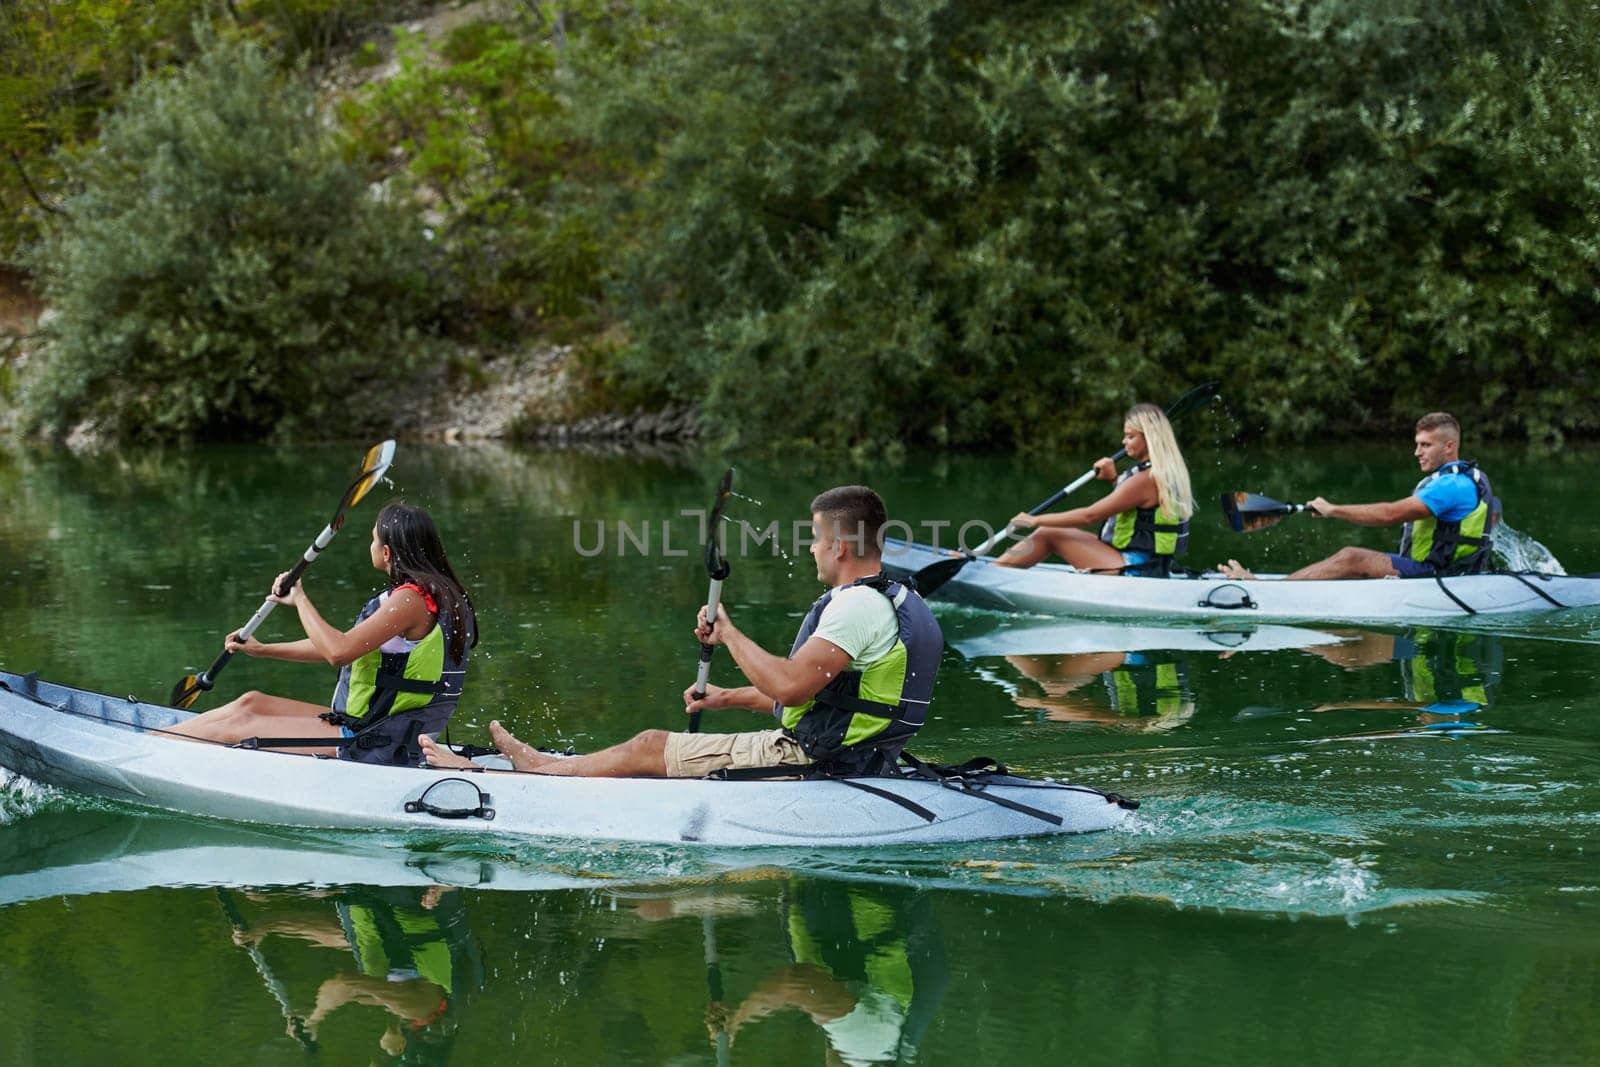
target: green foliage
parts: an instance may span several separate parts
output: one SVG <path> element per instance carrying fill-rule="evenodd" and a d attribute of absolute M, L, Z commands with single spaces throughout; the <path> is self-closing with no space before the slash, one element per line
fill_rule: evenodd
<path fill-rule="evenodd" d="M 493 340 L 589 315 L 598 296 L 599 247 L 587 213 L 574 207 L 585 194 L 574 185 L 596 169 L 567 131 L 557 72 L 559 42 L 552 26 L 535 13 L 516 21 L 469 23 L 455 29 L 436 47 L 418 36 L 401 33 L 398 40 L 399 73 L 372 85 L 344 107 L 343 119 L 358 158 L 380 167 L 399 154 L 402 165 L 394 180 L 396 195 L 432 205 L 441 246 L 463 297 L 454 317 L 456 331 Z"/>
<path fill-rule="evenodd" d="M 64 194 L 65 169 L 55 154 L 93 140 L 99 119 L 141 75 L 185 62 L 197 51 L 193 27 L 210 19 L 225 32 L 260 39 L 288 64 L 303 58 L 322 59 L 376 18 L 393 12 L 395 4 L 377 0 L 7 0 L 0 7 L 0 143 L 7 157 L 0 160 L 0 262 L 15 262 L 22 245 L 36 236 L 38 225 L 56 211 Z"/>
<path fill-rule="evenodd" d="M 1264 2 L 953 3 L 948 0 L 823 0 L 800 6 L 743 2 L 638 7 L 637 31 L 662 43 L 625 68 L 605 50 L 579 57 L 575 108 L 600 149 L 640 161 L 636 179 L 615 185 L 606 210 L 612 309 L 634 333 L 625 371 L 703 409 L 728 444 L 800 440 L 875 454 L 905 441 L 1046 448 L 1095 434 L 1133 399 L 1165 399 L 1205 376 L 1227 380 L 1251 431 L 1280 436 L 1408 423 L 1422 411 L 1451 406 L 1474 430 L 1547 436 L 1600 430 L 1600 410 L 1577 399 L 1593 389 L 1597 358 L 1586 326 L 1595 314 L 1597 13 L 1580 3 Z"/>
<path fill-rule="evenodd" d="M 32 363 L 23 399 L 30 426 L 57 431 L 80 417 L 100 419 L 123 438 L 150 439 L 302 432 L 355 432 L 382 413 L 385 390 L 403 387 L 441 295 L 430 275 L 434 260 L 415 218 L 372 197 L 323 124 L 309 90 L 277 73 L 270 55 L 254 44 L 216 41 L 180 72 L 142 80 L 107 122 L 95 151 L 84 156 L 74 174 L 81 187 L 32 259 L 58 317 L 47 357 Z"/>

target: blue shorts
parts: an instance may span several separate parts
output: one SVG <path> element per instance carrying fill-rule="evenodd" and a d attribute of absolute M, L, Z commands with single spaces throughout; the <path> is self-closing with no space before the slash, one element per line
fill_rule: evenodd
<path fill-rule="evenodd" d="M 1156 558 L 1153 553 L 1141 551 L 1123 551 L 1120 553 L 1123 563 L 1123 567 L 1121 572 L 1122 576 L 1145 576 L 1140 567 L 1150 564 Z M 1152 575 L 1157 572 L 1151 571 Z"/>
<path fill-rule="evenodd" d="M 1388 557 L 1401 577 L 1406 578 L 1435 576 L 1436 572 L 1432 566 L 1395 553 L 1388 553 Z"/>

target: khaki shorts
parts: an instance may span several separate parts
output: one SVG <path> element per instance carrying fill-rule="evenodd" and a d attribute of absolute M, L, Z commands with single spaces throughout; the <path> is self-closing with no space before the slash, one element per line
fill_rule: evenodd
<path fill-rule="evenodd" d="M 729 733 L 669 733 L 663 750 L 667 777 L 680 778 L 699 778 L 721 769 L 784 766 L 804 766 L 811 762 L 797 741 L 782 730 Z"/>

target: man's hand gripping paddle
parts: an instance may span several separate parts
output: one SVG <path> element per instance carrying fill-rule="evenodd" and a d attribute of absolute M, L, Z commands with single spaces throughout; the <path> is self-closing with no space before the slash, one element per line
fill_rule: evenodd
<path fill-rule="evenodd" d="M 706 610 L 708 625 L 714 626 L 719 605 L 722 582 L 729 576 L 731 569 L 722 551 L 723 521 L 726 509 L 732 497 L 734 470 L 728 467 L 719 483 L 715 500 L 708 518 L 704 551 L 705 564 L 710 579 Z M 702 643 L 694 692 L 696 698 L 703 698 L 706 692 L 710 666 L 713 654 L 713 646 Z M 699 733 L 701 712 L 690 712 L 688 732 Z"/>
<path fill-rule="evenodd" d="M 394 440 L 388 440 L 372 447 L 364 454 L 359 475 L 345 492 L 332 518 L 276 589 L 280 596 L 290 589 L 327 546 L 344 523 L 346 510 L 360 502 L 383 477 L 392 463 L 396 448 Z M 186 675 L 173 689 L 169 702 L 174 708 L 189 709 L 202 693 L 213 689 L 216 678 L 234 655 L 225 649 L 206 670 L 198 674 Z M 240 641 L 247 640 L 277 605 L 269 597 L 238 632 Z"/>

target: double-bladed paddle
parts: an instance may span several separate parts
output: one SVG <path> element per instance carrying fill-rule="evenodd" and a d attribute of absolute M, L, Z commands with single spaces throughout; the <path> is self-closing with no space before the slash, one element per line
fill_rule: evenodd
<path fill-rule="evenodd" d="M 930 595 L 962 569 L 971 560 L 987 554 L 995 546 L 1015 532 L 1009 522 L 1005 528 L 974 549 L 931 564 L 916 572 L 911 579 L 918 591 L 924 596 Z M 1193 388 L 1164 410 L 1171 422 L 1203 406 L 1218 394 L 1220 383 L 1210 382 Z M 1066 496 L 1074 492 L 1095 478 L 1097 472 L 1090 470 L 1028 511 L 1029 516 L 1045 512 Z M 1127 456 L 1126 449 L 1120 449 L 1110 457 L 1114 462 Z"/>
<path fill-rule="evenodd" d="M 722 583 L 732 571 L 722 551 L 723 521 L 726 509 L 732 497 L 734 470 L 728 467 L 719 483 L 715 500 L 707 521 L 704 551 L 705 564 L 710 579 L 706 610 L 707 624 L 714 626 L 719 603 Z M 696 698 L 704 698 L 706 691 L 714 646 L 702 643 L 694 691 Z M 700 711 L 690 712 L 688 733 L 698 733 L 700 725 Z"/>
<path fill-rule="evenodd" d="M 394 440 L 388 440 L 372 447 L 364 454 L 359 475 L 345 492 L 330 521 L 279 584 L 276 591 L 281 595 L 291 588 L 327 546 L 344 523 L 346 510 L 360 502 L 382 478 L 392 463 L 396 447 Z M 172 706 L 183 709 L 191 708 L 202 692 L 212 690 L 217 676 L 234 655 L 225 649 L 206 670 L 198 674 L 187 675 L 174 687 L 169 702 Z M 238 632 L 240 641 L 247 640 L 276 606 L 269 597 Z"/>
<path fill-rule="evenodd" d="M 1236 532 L 1250 533 L 1270 527 L 1290 515 L 1305 512 L 1317 514 L 1316 509 L 1307 504 L 1284 503 L 1264 496 L 1244 492 L 1222 493 L 1221 504 L 1227 523 Z"/>

